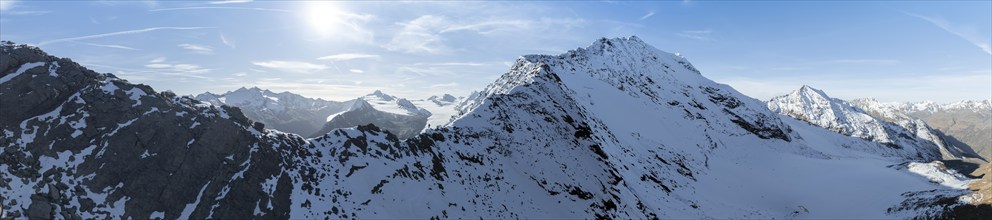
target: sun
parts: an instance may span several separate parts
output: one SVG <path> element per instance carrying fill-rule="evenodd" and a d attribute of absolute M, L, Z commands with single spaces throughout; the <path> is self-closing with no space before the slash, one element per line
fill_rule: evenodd
<path fill-rule="evenodd" d="M 333 34 L 343 22 L 344 16 L 345 14 L 339 6 L 333 2 L 317 1 L 311 1 L 304 4 L 304 18 L 309 25 L 311 31 L 320 36 L 325 37 Z"/>

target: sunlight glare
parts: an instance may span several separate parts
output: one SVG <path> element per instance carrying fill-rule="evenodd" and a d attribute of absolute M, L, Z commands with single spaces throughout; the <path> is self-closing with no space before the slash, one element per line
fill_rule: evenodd
<path fill-rule="evenodd" d="M 305 18 L 310 26 L 311 30 L 319 36 L 326 37 L 334 33 L 337 29 L 337 27 L 341 26 L 344 13 L 334 2 L 312 1 L 314 2 L 308 2 L 304 5 L 305 9 Z"/>

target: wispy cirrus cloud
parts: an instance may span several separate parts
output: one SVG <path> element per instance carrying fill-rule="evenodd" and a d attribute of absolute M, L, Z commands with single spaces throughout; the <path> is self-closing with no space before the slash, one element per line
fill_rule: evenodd
<path fill-rule="evenodd" d="M 688 30 L 682 31 L 676 34 L 676 35 L 687 38 L 704 41 L 711 41 L 714 39 L 710 36 L 713 32 L 713 30 L 711 29 L 707 29 L 703 30 Z"/>
<path fill-rule="evenodd" d="M 212 1 L 207 3 L 210 4 L 231 4 L 244 3 L 248 3 L 254 1 L 252 0 L 223 0 L 221 1 Z"/>
<path fill-rule="evenodd" d="M 235 48 L 236 47 L 235 43 L 227 38 L 224 34 L 220 34 L 219 37 L 222 43 L 227 46 L 231 48 Z"/>
<path fill-rule="evenodd" d="M 151 70 L 146 70 L 146 72 L 161 72 L 174 74 L 193 77 L 200 78 L 203 76 L 195 75 L 196 74 L 210 73 L 211 69 L 207 69 L 202 67 L 198 65 L 181 63 L 166 63 L 167 58 L 163 57 L 159 57 L 148 61 L 148 63 L 144 65 L 145 68 L 149 68 Z"/>
<path fill-rule="evenodd" d="M 449 87 L 456 87 L 460 85 L 460 84 L 453 82 L 449 83 L 435 84 L 428 86 L 431 88 Z"/>
<path fill-rule="evenodd" d="M 320 60 L 341 61 L 359 59 L 378 59 L 382 56 L 373 54 L 351 53 L 343 53 L 341 54 L 337 54 L 320 57 L 316 59 Z"/>
<path fill-rule="evenodd" d="M 870 64 L 887 65 L 898 64 L 902 61 L 891 59 L 838 59 L 834 60 L 829 60 L 823 61 L 811 62 L 808 64 Z"/>
<path fill-rule="evenodd" d="M 450 19 L 444 16 L 430 15 L 424 15 L 410 21 L 395 24 L 402 27 L 400 32 L 394 35 L 390 41 L 382 47 L 388 50 L 409 53 L 421 53 L 438 54 L 453 50 L 445 42 L 447 38 L 443 35 L 466 31 L 481 35 L 487 35 L 501 33 L 518 33 L 527 32 L 531 33 L 543 31 L 554 28 L 566 29 L 581 26 L 586 20 L 574 18 L 543 18 L 521 19 L 493 18 L 476 19 L 467 21 Z"/>
<path fill-rule="evenodd" d="M 443 39 L 439 34 L 441 27 L 447 26 L 447 20 L 443 17 L 428 15 L 424 15 L 406 23 L 398 24 L 403 27 L 401 32 L 395 35 L 390 42 L 384 45 L 387 50 L 398 51 L 409 53 L 439 53 L 448 50 L 447 46 L 442 43 Z"/>
<path fill-rule="evenodd" d="M 58 43 L 91 39 L 94 39 L 107 37 L 123 35 L 137 34 L 155 31 L 166 30 L 189 30 L 208 29 L 213 27 L 154 27 L 150 28 L 147 28 L 114 32 L 82 36 L 57 39 L 50 40 L 39 42 L 36 46 L 40 46 Z"/>
<path fill-rule="evenodd" d="M 655 12 L 654 11 L 650 11 L 644 15 L 637 20 L 644 20 L 653 16 L 654 14 L 655 16 Z"/>
<path fill-rule="evenodd" d="M 944 30 L 965 40 L 978 47 L 988 54 L 992 55 L 992 43 L 990 43 L 989 38 L 981 36 L 976 28 L 969 26 L 952 24 L 948 21 L 939 17 L 930 17 L 906 12 L 902 12 L 908 15 L 922 19 L 939 27 Z"/>
<path fill-rule="evenodd" d="M 288 10 L 267 8 L 245 7 L 239 7 L 217 6 L 204 6 L 200 7 L 188 7 L 166 8 L 161 8 L 148 10 L 151 12 L 171 11 L 190 10 L 208 10 L 212 9 L 231 10 L 245 10 L 262 11 L 275 12 L 290 13 L 294 13 L 294 11 Z"/>
<path fill-rule="evenodd" d="M 481 66 L 490 65 L 486 63 L 474 62 L 443 62 L 441 63 L 416 63 L 413 65 L 418 66 Z"/>
<path fill-rule="evenodd" d="M 136 48 L 120 45 L 104 44 L 88 43 L 83 43 L 86 45 L 98 47 L 111 48 L 115 49 L 130 50 L 141 50 Z"/>
<path fill-rule="evenodd" d="M 260 61 L 252 62 L 253 65 L 255 65 L 272 69 L 289 72 L 300 73 L 313 73 L 319 71 L 328 69 L 329 67 L 325 65 L 298 61 L 271 60 L 272 61 Z"/>
<path fill-rule="evenodd" d="M 4 12 L 5 15 L 28 15 L 26 16 L 35 15 L 43 15 L 51 13 L 53 11 L 11 11 L 9 10 Z"/>
<path fill-rule="evenodd" d="M 176 45 L 192 53 L 208 55 L 213 53 L 213 49 L 211 47 L 202 45 L 183 43 L 185 44 L 182 44 Z"/>

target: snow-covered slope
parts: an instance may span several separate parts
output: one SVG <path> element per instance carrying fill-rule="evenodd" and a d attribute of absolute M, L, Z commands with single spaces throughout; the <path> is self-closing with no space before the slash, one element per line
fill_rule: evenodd
<path fill-rule="evenodd" d="M 271 128 L 282 131 L 299 134 L 311 134 L 316 132 L 322 127 L 328 116 L 345 111 L 354 101 L 339 102 L 308 98 L 288 92 L 276 93 L 269 90 L 263 90 L 256 87 L 250 88 L 242 88 L 222 94 L 205 93 L 197 95 L 195 99 L 217 105 L 226 105 L 240 108 L 249 119 L 262 122 Z"/>
<path fill-rule="evenodd" d="M 310 136 L 315 137 L 322 136 L 334 129 L 354 127 L 361 125 L 373 124 L 385 130 L 397 135 L 400 139 L 406 139 L 418 135 L 428 123 L 428 119 L 432 116 L 431 112 L 423 108 L 419 107 L 409 100 L 392 96 L 377 90 L 372 93 L 352 101 L 352 105 L 344 111 L 327 116 L 327 122 L 323 124 L 322 128 Z"/>
<path fill-rule="evenodd" d="M 423 108 L 432 113 L 428 120 L 427 127 L 424 129 L 447 125 L 452 120 L 454 116 L 458 114 L 457 106 L 465 100 L 465 97 L 458 97 L 448 94 L 444 94 L 440 96 L 432 96 L 426 99 L 416 100 L 410 101 L 415 105 Z"/>
<path fill-rule="evenodd" d="M 808 86 L 804 86 L 786 95 L 775 97 L 767 102 L 768 108 L 773 111 L 843 134 L 879 143 L 880 146 L 860 150 L 885 154 L 898 155 L 907 159 L 928 161 L 941 158 L 942 154 L 948 157 L 960 157 L 960 152 L 950 152 L 945 148 L 942 140 L 931 132 L 929 128 L 921 121 L 915 120 L 907 120 L 900 124 L 891 123 L 874 117 L 863 110 L 845 101 L 829 97 L 822 91 Z"/>
<path fill-rule="evenodd" d="M 373 127 L 339 130 L 313 140 L 312 157 L 303 159 L 303 167 L 317 167 L 296 188 L 309 189 L 293 196 L 293 203 L 306 207 L 292 210 L 292 218 L 317 218 L 331 213 L 334 218 L 462 218 L 797 218 L 893 218 L 913 216 L 930 207 L 926 196 L 955 196 L 967 193 L 936 184 L 905 170 L 904 153 L 871 142 L 834 133 L 769 111 L 762 102 L 744 96 L 730 87 L 707 80 L 683 58 L 656 50 L 637 38 L 601 39 L 592 45 L 557 56 L 535 55 L 521 57 L 510 71 L 465 104 L 462 112 L 451 124 L 403 142 Z"/>
<path fill-rule="evenodd" d="M 25 65 L 52 60 L 28 58 L 21 53 L 43 53 L 35 49 L 4 49 L 0 62 L 1 78 L 20 73 L 0 86 L 3 155 L 0 159 L 0 191 L 4 196 L 17 195 L 16 203 L 3 203 L 4 210 L 35 217 L 132 218 L 268 218 L 291 219 L 336 218 L 766 218 L 898 218 L 939 214 L 948 207 L 972 207 L 953 203 L 935 203 L 967 193 L 929 181 L 926 177 L 909 172 L 903 155 L 895 151 L 868 151 L 881 145 L 836 133 L 770 111 L 765 104 L 706 78 L 684 58 L 655 49 L 635 37 L 597 40 L 592 45 L 555 56 L 530 55 L 519 58 L 510 70 L 483 91 L 466 101 L 450 124 L 404 140 L 377 127 L 363 126 L 335 129 L 313 140 L 265 129 L 242 116 L 235 108 L 209 105 L 144 89 L 144 96 L 132 88 L 147 88 L 86 70 L 87 79 L 70 73 L 48 78 L 46 70 L 34 67 L 23 73 L 14 72 Z M 77 117 L 85 117 L 89 128 L 77 139 L 69 139 Z M 58 105 L 70 110 L 93 108 L 86 117 L 67 111 L 54 118 L 46 115 Z M 114 82 L 109 95 L 100 82 L 107 78 Z M 71 95 L 81 91 L 84 104 L 79 104 Z M 48 88 L 43 92 L 25 93 L 30 88 Z M 83 81 L 83 86 L 64 86 Z"/>

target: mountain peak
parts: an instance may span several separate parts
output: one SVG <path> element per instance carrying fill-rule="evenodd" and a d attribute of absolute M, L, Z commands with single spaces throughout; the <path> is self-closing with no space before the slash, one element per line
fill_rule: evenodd
<path fill-rule="evenodd" d="M 821 90 L 812 87 L 808 85 L 804 85 L 799 89 L 792 93 L 798 95 L 799 95 L 807 97 L 819 97 L 830 100 L 830 98 L 826 93 Z"/>
<path fill-rule="evenodd" d="M 392 101 L 398 98 L 396 97 L 385 93 L 380 90 L 375 90 L 375 91 L 371 93 L 364 96 L 367 99 L 380 99 L 386 101 Z"/>
<path fill-rule="evenodd" d="M 375 90 L 374 92 L 369 95 L 374 95 L 381 96 L 386 95 L 380 90 Z"/>
<path fill-rule="evenodd" d="M 450 94 L 444 94 L 440 96 L 435 95 L 428 98 L 426 100 L 437 102 L 448 102 L 448 103 L 457 101 L 458 98 Z"/>

